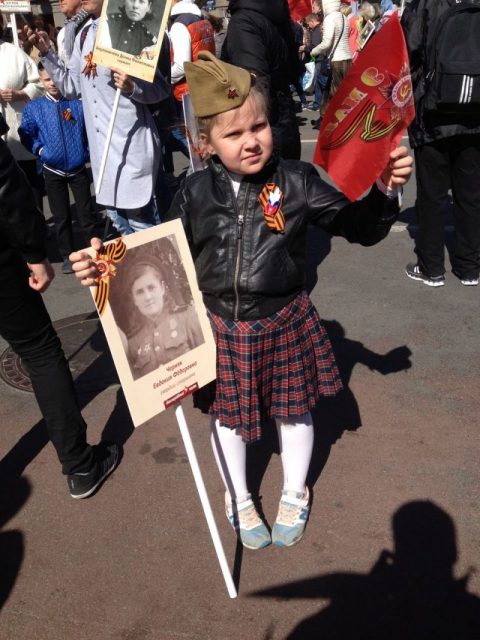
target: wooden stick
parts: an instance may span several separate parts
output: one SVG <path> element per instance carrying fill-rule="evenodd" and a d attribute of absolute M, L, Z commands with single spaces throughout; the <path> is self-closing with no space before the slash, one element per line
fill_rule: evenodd
<path fill-rule="evenodd" d="M 103 180 L 109 148 L 112 136 L 116 115 L 118 110 L 119 102 L 121 94 L 121 90 L 117 88 L 109 124 L 106 141 L 104 149 L 101 163 L 96 185 L 95 194 L 98 195 L 100 191 Z"/>

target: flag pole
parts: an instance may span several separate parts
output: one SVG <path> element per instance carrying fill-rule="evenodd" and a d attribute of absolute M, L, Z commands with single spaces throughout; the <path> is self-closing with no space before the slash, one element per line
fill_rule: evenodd
<path fill-rule="evenodd" d="M 179 402 L 175 409 L 175 413 L 194 478 L 196 486 L 204 512 L 217 556 L 226 585 L 230 598 L 237 598 L 237 592 L 228 565 L 213 514 L 200 469 L 187 424 L 182 406 Z"/>
<path fill-rule="evenodd" d="M 17 29 L 16 14 L 11 12 L 10 17 L 10 24 L 11 26 L 14 45 L 19 48 L 19 41 Z"/>
<path fill-rule="evenodd" d="M 121 90 L 117 88 L 111 115 L 105 144 L 99 172 L 96 185 L 95 195 L 99 194 L 103 180 L 106 164 L 108 153 L 113 131 L 116 115 L 118 110 L 119 102 L 121 94 Z"/>

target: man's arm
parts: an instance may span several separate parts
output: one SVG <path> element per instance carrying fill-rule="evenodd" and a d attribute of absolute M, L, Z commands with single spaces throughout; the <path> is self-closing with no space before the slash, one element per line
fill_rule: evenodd
<path fill-rule="evenodd" d="M 6 144 L 0 139 L 0 228 L 9 239 L 11 245 L 21 252 L 26 262 L 33 267 L 43 264 L 43 271 L 47 270 L 45 241 L 46 233 L 45 222 L 41 213 L 35 206 L 33 193 L 24 174 L 17 165 Z M 39 267 L 38 276 L 44 280 Z"/>

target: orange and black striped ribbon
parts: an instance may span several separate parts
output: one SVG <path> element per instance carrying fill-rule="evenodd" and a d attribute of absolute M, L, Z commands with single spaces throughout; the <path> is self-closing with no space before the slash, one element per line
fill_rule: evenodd
<path fill-rule="evenodd" d="M 116 268 L 113 264 L 121 262 L 127 251 L 127 247 L 121 238 L 118 239 L 103 248 L 96 256 L 93 261 L 97 268 L 99 274 L 96 280 L 98 284 L 95 296 L 95 302 L 99 315 L 102 316 L 104 312 L 108 302 L 110 283 L 110 279 L 116 275 Z"/>
<path fill-rule="evenodd" d="M 267 183 L 262 190 L 258 198 L 264 213 L 264 219 L 269 229 L 277 233 L 284 233 L 285 229 L 285 217 L 282 211 L 281 207 L 283 200 L 283 194 L 277 186 L 273 183 Z M 278 196 L 274 195 L 278 189 Z"/>

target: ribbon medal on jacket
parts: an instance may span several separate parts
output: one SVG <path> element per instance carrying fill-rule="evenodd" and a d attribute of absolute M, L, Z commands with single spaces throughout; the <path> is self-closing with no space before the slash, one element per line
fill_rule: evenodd
<path fill-rule="evenodd" d="M 281 208 L 283 202 L 284 194 L 276 184 L 272 183 L 267 183 L 262 190 L 258 198 L 264 213 L 264 219 L 268 227 L 272 232 L 279 233 L 284 233 L 285 229 L 285 218 Z"/>

